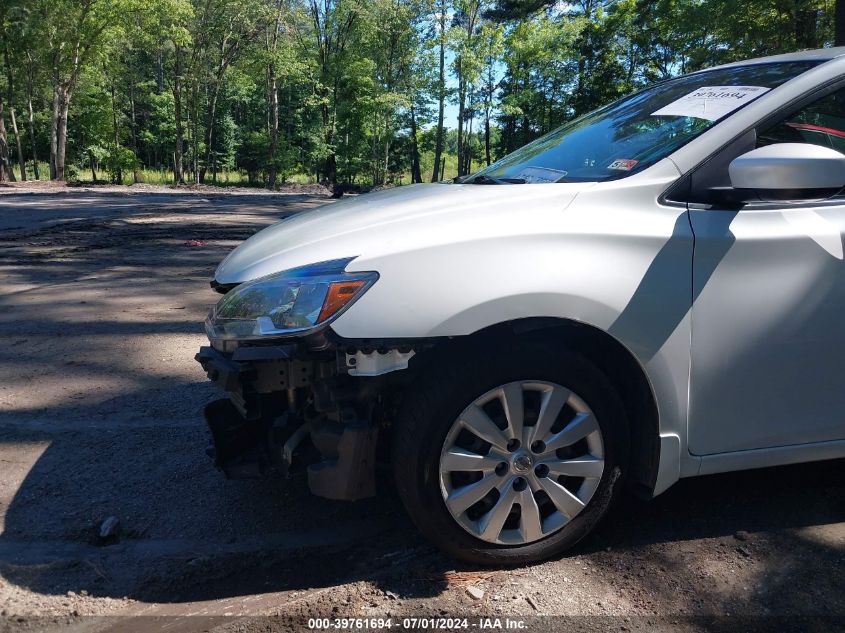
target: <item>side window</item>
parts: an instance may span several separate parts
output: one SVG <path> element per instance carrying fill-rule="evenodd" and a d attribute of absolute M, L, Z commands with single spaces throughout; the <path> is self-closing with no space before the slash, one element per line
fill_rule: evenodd
<path fill-rule="evenodd" d="M 845 154 L 845 89 L 841 89 L 822 98 L 804 107 L 773 126 L 758 133 L 757 146 L 760 147 L 776 143 L 809 143 L 831 148 Z"/>

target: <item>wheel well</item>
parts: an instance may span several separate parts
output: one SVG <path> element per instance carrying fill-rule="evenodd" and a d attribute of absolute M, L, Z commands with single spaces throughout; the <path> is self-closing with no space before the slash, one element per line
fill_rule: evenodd
<path fill-rule="evenodd" d="M 529 318 L 494 325 L 467 336 L 441 340 L 428 350 L 419 354 L 412 364 L 413 370 L 422 370 L 430 364 L 436 363 L 443 354 L 464 353 L 467 347 L 500 345 L 507 340 L 540 336 L 551 343 L 581 354 L 597 365 L 619 391 L 630 425 L 631 439 L 630 467 L 628 483 L 637 494 L 650 498 L 655 485 L 659 462 L 659 423 L 656 403 L 651 386 L 640 364 L 628 349 L 608 333 L 589 325 L 566 319 L 548 318 Z"/>

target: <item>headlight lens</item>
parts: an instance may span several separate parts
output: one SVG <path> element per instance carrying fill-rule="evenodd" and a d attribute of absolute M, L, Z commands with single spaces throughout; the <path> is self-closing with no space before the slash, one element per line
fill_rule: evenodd
<path fill-rule="evenodd" d="M 240 285 L 228 292 L 212 310 L 206 321 L 206 331 L 210 339 L 236 340 L 256 339 L 300 333 L 328 323 L 359 297 L 379 278 L 376 272 L 348 273 L 343 271 L 352 258 L 325 262 L 269 275 Z"/>

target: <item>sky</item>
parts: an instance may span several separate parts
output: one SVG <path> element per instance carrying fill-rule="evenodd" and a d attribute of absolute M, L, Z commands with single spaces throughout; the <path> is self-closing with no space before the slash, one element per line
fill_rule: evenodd
<path fill-rule="evenodd" d="M 444 127 L 451 129 L 457 129 L 458 125 L 458 113 L 459 109 L 457 103 L 447 98 L 444 110 Z M 446 58 L 446 65 L 447 73 L 446 82 L 447 88 L 456 92 L 458 87 L 457 79 L 451 69 L 452 63 L 454 59 L 454 54 L 447 51 Z M 436 124 L 437 104 L 433 103 L 435 120 L 432 125 Z M 478 120 L 474 124 L 474 130 L 478 130 Z M 500 80 L 501 74 L 497 73 L 496 79 Z M 503 75 L 503 67 L 500 70 Z"/>

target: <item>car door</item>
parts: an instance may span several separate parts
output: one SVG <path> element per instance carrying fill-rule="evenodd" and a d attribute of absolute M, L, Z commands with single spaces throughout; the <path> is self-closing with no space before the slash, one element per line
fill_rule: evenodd
<path fill-rule="evenodd" d="M 823 201 L 800 200 L 751 204 L 739 207 L 692 205 L 690 217 L 695 239 L 694 253 L 689 426 L 689 451 L 701 455 L 845 439 L 845 264 L 842 245 L 845 234 L 845 197 Z M 845 152 L 845 89 L 838 89 L 816 99 L 770 125 L 764 125 L 751 134 L 757 146 L 778 142 L 816 143 Z"/>

